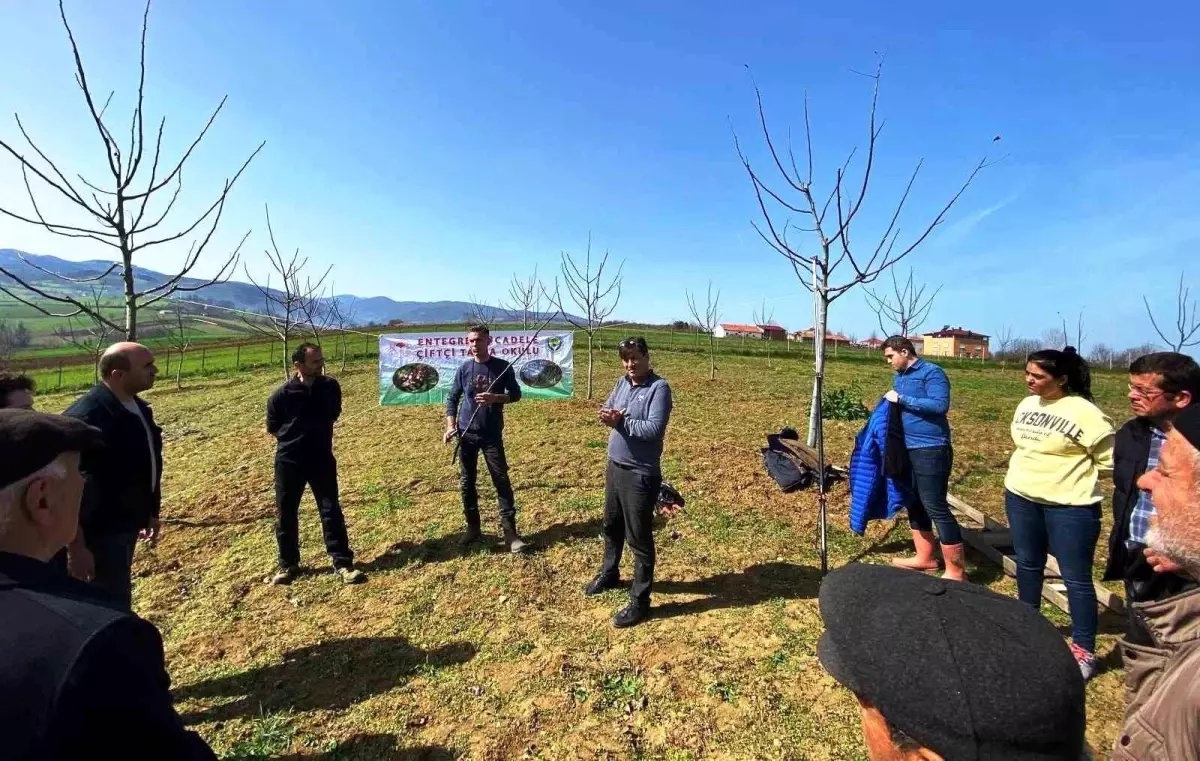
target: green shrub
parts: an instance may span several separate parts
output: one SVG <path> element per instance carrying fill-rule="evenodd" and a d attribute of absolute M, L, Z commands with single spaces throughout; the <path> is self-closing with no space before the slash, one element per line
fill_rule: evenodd
<path fill-rule="evenodd" d="M 857 420 L 866 419 L 869 415 L 869 411 L 860 399 L 853 395 L 850 390 L 843 388 L 838 388 L 822 392 L 822 411 L 825 419 L 840 420 Z"/>

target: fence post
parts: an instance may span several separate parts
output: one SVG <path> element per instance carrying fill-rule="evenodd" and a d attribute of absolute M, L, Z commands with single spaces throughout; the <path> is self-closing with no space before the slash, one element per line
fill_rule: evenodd
<path fill-rule="evenodd" d="M 239 342 L 236 347 L 235 354 L 235 369 L 240 371 L 240 355 L 241 345 Z"/>
<path fill-rule="evenodd" d="M 56 391 L 62 389 L 63 379 L 63 365 L 61 361 L 58 364 L 58 371 Z"/>
<path fill-rule="evenodd" d="M 201 360 L 201 373 L 203 373 L 205 369 L 206 353 L 206 347 L 202 347 Z"/>
<path fill-rule="evenodd" d="M 168 373 L 170 372 L 171 362 L 171 347 L 168 347 L 166 355 L 166 360 L 165 364 Z"/>

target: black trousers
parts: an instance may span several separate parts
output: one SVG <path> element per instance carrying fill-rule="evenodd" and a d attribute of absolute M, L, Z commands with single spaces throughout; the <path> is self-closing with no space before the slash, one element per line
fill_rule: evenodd
<path fill-rule="evenodd" d="M 85 533 L 85 546 L 93 557 L 94 573 L 91 583 L 102 590 L 127 610 L 132 610 L 132 564 L 139 532 L 129 530 L 106 533 Z M 64 574 L 68 573 L 67 550 L 64 546 L 49 562 Z"/>
<path fill-rule="evenodd" d="M 344 516 L 339 504 L 336 459 L 331 455 L 301 462 L 275 459 L 275 485 L 277 516 L 276 531 L 280 567 L 298 566 L 300 560 L 298 510 L 306 485 L 311 487 L 319 512 L 326 548 L 336 568 L 351 567 L 354 557 L 349 546 Z"/>
<path fill-rule="evenodd" d="M 657 501 L 662 480 L 661 474 L 649 475 L 621 466 L 609 461 L 606 470 L 605 503 L 603 528 L 605 551 L 601 575 L 612 580 L 619 578 L 619 567 L 624 544 L 628 544 L 634 558 L 634 579 L 630 591 L 630 597 L 633 602 L 649 605 L 656 558 L 652 527 L 654 508 Z"/>
<path fill-rule="evenodd" d="M 478 526 L 480 519 L 479 515 L 477 483 L 479 453 L 483 454 L 486 466 L 497 494 L 499 514 L 502 520 L 514 521 L 516 511 L 514 495 L 509 476 L 503 440 L 489 441 L 474 434 L 462 434 L 459 451 L 461 498 L 467 523 Z"/>

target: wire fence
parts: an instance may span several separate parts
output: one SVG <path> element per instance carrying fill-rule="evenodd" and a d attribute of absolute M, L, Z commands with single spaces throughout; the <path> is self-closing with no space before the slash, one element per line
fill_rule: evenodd
<path fill-rule="evenodd" d="M 156 348 L 161 383 L 173 382 L 177 378 L 219 377 L 275 367 L 282 371 L 290 366 L 289 355 L 300 343 L 313 340 L 311 335 L 300 335 L 286 346 L 280 340 L 244 339 L 202 343 L 182 352 L 168 345 Z M 766 340 L 743 336 L 712 339 L 711 348 L 708 334 L 695 331 L 625 325 L 620 327 L 602 328 L 593 333 L 592 351 L 601 354 L 615 352 L 619 341 L 631 335 L 644 336 L 652 351 L 708 355 L 711 350 L 716 357 L 752 357 L 812 361 L 814 357 L 812 341 Z M 378 356 L 379 335 L 391 333 L 431 332 L 462 332 L 463 322 L 454 322 L 327 332 L 320 339 L 329 367 L 336 368 L 344 362 L 364 361 Z M 96 381 L 95 362 L 77 355 L 72 357 L 34 357 L 10 363 L 9 372 L 21 372 L 32 377 L 42 393 L 52 393 L 85 389 Z M 840 343 L 829 343 L 826 348 L 827 360 L 883 363 L 881 352 L 877 349 Z M 1021 362 L 947 357 L 928 357 L 945 367 L 1021 367 Z M 575 339 L 576 350 L 586 357 L 587 335 L 577 329 Z M 494 330 L 521 330 L 519 324 L 494 326 Z M 556 329 L 572 330 L 565 325 Z"/>

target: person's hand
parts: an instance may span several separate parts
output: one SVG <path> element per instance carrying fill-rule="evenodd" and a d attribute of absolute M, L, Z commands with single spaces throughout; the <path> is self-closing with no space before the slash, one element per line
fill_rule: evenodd
<path fill-rule="evenodd" d="M 614 427 L 619 426 L 623 418 L 623 411 L 615 409 L 602 409 L 599 414 L 601 422 L 610 427 Z"/>
<path fill-rule="evenodd" d="M 1183 571 L 1183 567 L 1158 551 L 1152 548 L 1147 548 L 1142 551 L 1155 573 L 1179 573 Z"/>
<path fill-rule="evenodd" d="M 893 389 L 885 392 L 884 399 L 892 403 L 899 403 L 899 395 L 897 391 Z"/>
<path fill-rule="evenodd" d="M 446 430 L 443 436 L 443 443 L 446 444 L 450 443 L 455 437 L 457 433 L 456 429 L 451 428 Z"/>
<path fill-rule="evenodd" d="M 90 582 L 94 576 L 94 558 L 91 552 L 84 546 L 69 546 L 67 562 L 69 575 L 81 581 Z"/>
<path fill-rule="evenodd" d="M 144 542 L 148 542 L 154 544 L 160 538 L 162 529 L 159 517 L 151 517 L 149 526 L 139 532 L 139 539 Z"/>
<path fill-rule="evenodd" d="M 485 392 L 475 395 L 475 402 L 480 405 L 501 404 L 507 402 L 508 398 L 506 394 L 489 392 Z"/>

